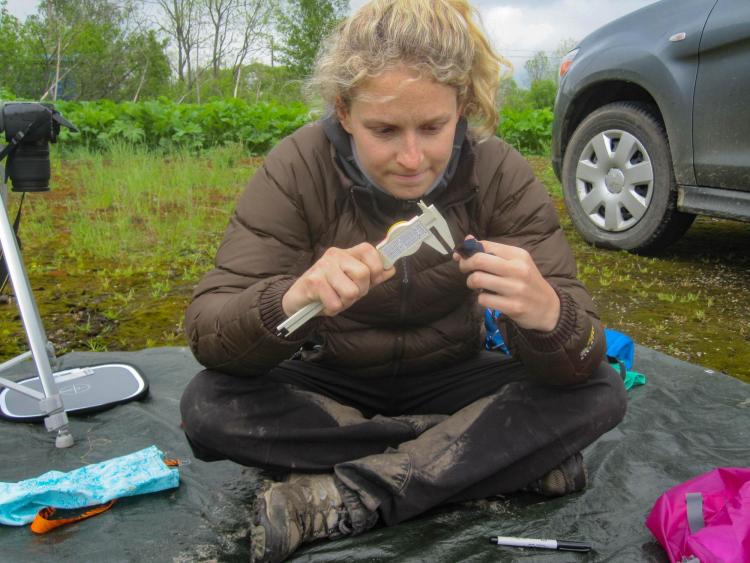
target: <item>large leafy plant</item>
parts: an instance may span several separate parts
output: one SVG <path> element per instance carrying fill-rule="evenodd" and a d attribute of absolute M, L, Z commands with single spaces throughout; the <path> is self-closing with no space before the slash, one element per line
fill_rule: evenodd
<path fill-rule="evenodd" d="M 128 102 L 116 103 L 106 100 L 94 102 L 57 102 L 57 108 L 78 128 L 78 132 L 61 132 L 65 147 L 84 146 L 92 151 L 106 149 L 114 143 L 132 144 L 155 150 L 187 149 L 197 151 L 213 147 L 239 143 L 245 146 L 250 153 L 259 154 L 267 152 L 273 145 L 311 119 L 306 105 L 297 103 L 283 105 L 272 102 L 250 104 L 238 99 L 216 100 L 201 104 L 180 104 L 164 99 L 138 103 Z"/>

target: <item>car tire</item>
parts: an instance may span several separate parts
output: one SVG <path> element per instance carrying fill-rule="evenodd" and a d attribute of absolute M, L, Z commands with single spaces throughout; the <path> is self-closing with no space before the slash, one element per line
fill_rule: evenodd
<path fill-rule="evenodd" d="M 584 119 L 571 136 L 563 157 L 562 182 L 565 203 L 573 223 L 585 240 L 596 246 L 613 249 L 622 249 L 639 253 L 652 253 L 663 249 L 681 237 L 693 222 L 695 216 L 677 210 L 677 189 L 666 131 L 649 105 L 629 102 L 617 102 L 599 108 Z"/>

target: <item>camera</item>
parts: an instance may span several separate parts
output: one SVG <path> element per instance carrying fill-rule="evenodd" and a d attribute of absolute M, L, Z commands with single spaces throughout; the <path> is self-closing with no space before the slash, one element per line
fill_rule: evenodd
<path fill-rule="evenodd" d="M 13 192 L 39 192 L 49 190 L 50 171 L 49 143 L 55 143 L 62 125 L 75 132 L 77 129 L 68 121 L 49 103 L 23 102 L 7 102 L 0 108 L 0 133 L 4 132 L 7 144 L 0 152 L 0 160 L 7 156 L 5 179 L 11 178 Z"/>

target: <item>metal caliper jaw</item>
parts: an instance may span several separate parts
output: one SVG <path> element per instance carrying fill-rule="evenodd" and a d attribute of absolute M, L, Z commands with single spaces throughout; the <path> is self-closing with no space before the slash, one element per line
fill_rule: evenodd
<path fill-rule="evenodd" d="M 390 228 L 384 240 L 376 246 L 381 255 L 383 263 L 386 268 L 392 267 L 398 259 L 415 253 L 424 242 L 442 254 L 447 254 L 453 251 L 453 239 L 446 221 L 434 205 L 427 206 L 421 199 L 417 204 L 423 213 L 407 221 L 396 223 Z M 440 238 L 435 236 L 436 231 Z"/>

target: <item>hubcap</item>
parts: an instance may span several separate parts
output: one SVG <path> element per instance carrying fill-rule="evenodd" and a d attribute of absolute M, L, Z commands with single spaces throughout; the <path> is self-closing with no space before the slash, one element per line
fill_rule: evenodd
<path fill-rule="evenodd" d="M 613 194 L 619 194 L 622 190 L 624 186 L 625 180 L 624 173 L 620 169 L 616 168 L 610 169 L 605 178 L 605 184 L 609 192 Z"/>
<path fill-rule="evenodd" d="M 591 222 L 601 229 L 612 232 L 620 232 L 632 227 L 643 218 L 652 200 L 654 177 L 651 159 L 641 142 L 634 135 L 622 130 L 608 130 L 598 134 L 589 141 L 580 156 L 576 171 L 576 194 L 583 210 Z"/>

